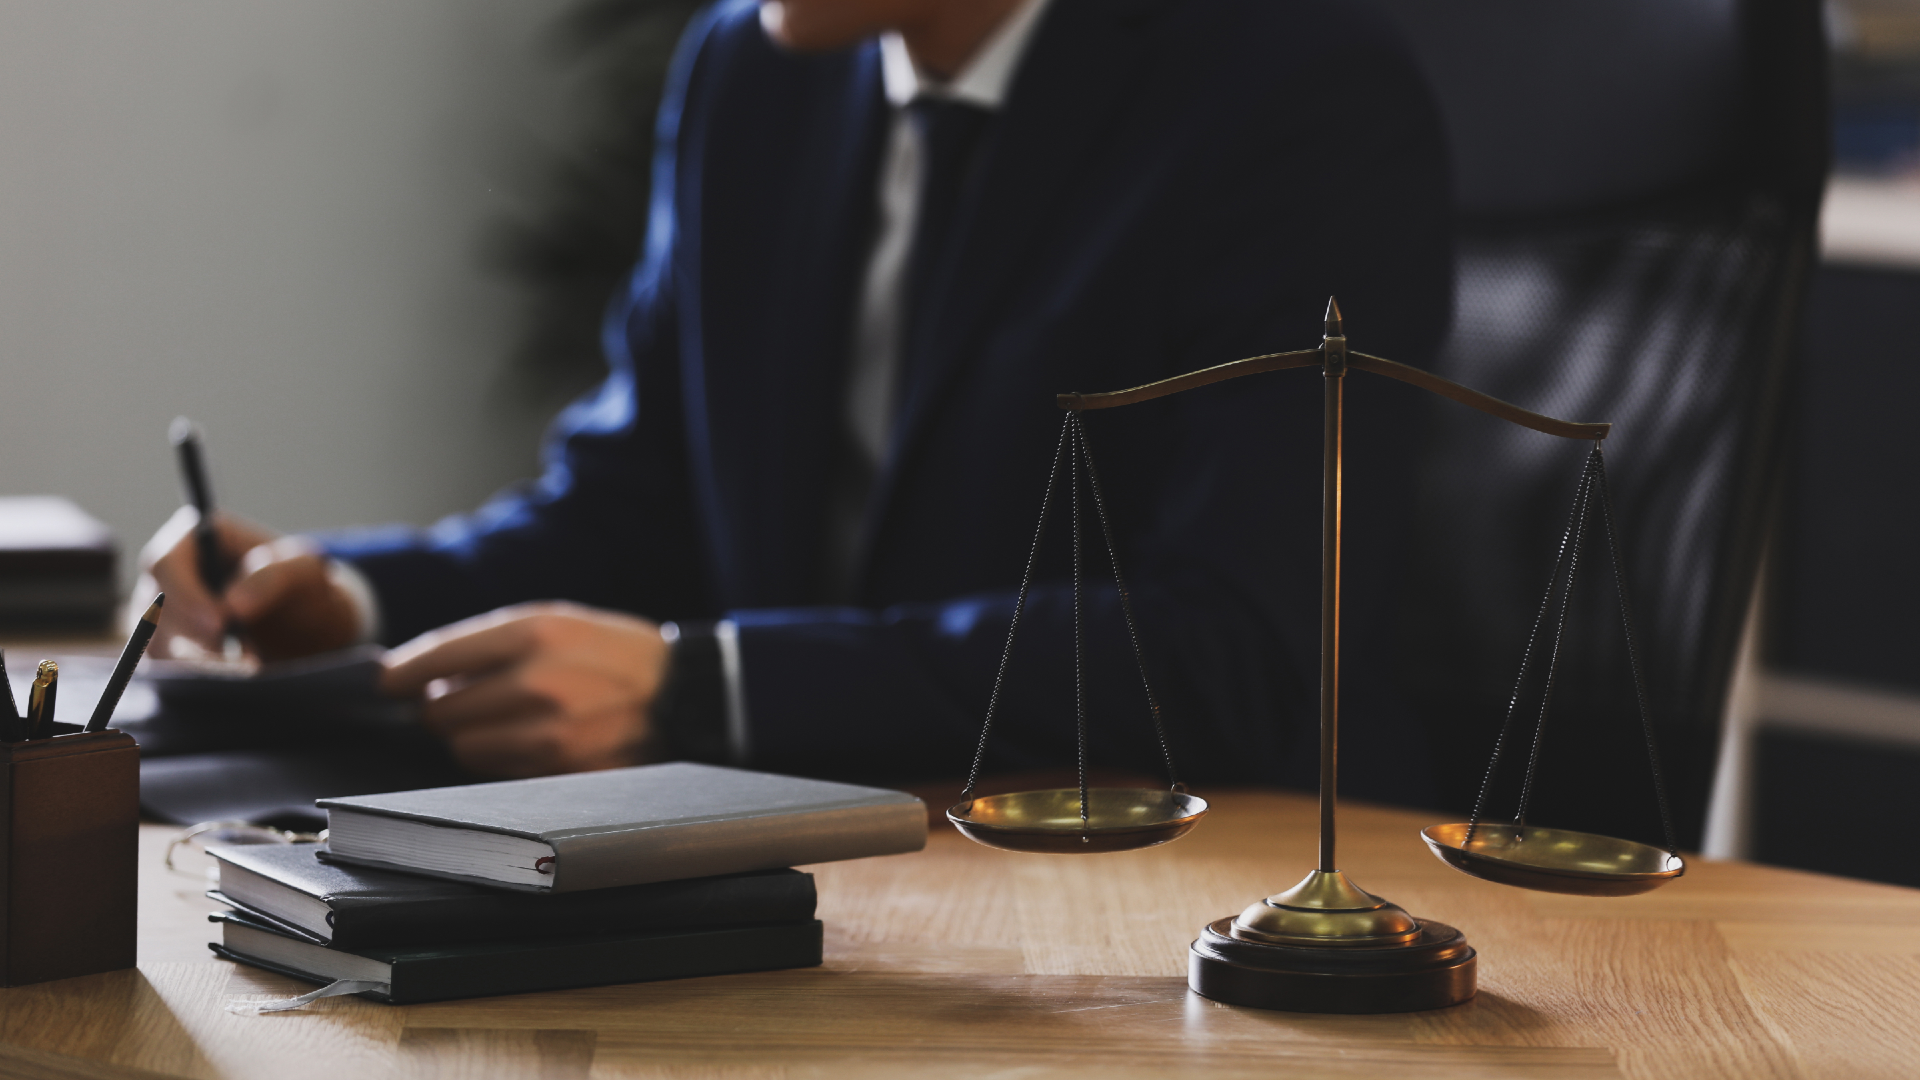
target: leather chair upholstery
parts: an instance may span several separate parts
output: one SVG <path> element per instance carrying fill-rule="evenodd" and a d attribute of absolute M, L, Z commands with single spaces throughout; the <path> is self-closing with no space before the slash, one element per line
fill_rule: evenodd
<path fill-rule="evenodd" d="M 1616 424 L 1605 447 L 1643 661 L 1681 844 L 1699 844 L 1729 676 L 1779 480 L 1782 403 L 1809 272 L 1828 157 L 1825 43 L 1817 0 L 1627 0 L 1571 5 L 1515 0 L 1382 0 L 1421 56 L 1450 128 L 1459 213 L 1456 321 L 1439 370 L 1483 391 L 1558 417 Z M 1536 434 L 1436 400 L 1423 454 L 1416 550 L 1405 608 L 1405 687 L 1431 737 L 1438 798 L 1455 812 L 1471 806 L 1502 720 L 1588 446 Z M 1661 831 L 1599 529 L 1583 563 L 1529 820 L 1653 841 Z M 1489 817 L 1510 817 L 1527 746 L 1511 747 L 1489 802 Z M 1537 679 L 1515 723 L 1524 736 L 1538 703 Z M 1350 334 L 1363 335 L 1363 312 L 1348 312 Z"/>

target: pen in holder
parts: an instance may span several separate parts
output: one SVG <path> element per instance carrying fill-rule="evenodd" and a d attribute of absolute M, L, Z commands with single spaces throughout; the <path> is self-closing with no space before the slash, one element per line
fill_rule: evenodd
<path fill-rule="evenodd" d="M 0 986 L 16 986 L 133 967 L 136 957 L 139 752 L 128 734 L 106 727 L 156 627 L 164 599 L 162 594 L 140 618 L 89 721 L 83 726 L 55 720 L 59 665 L 45 660 L 37 668 L 25 717 L 20 715 L 0 659 L 0 830 Z"/>
<path fill-rule="evenodd" d="M 120 731 L 83 731 L 77 725 L 55 723 L 50 737 L 0 744 L 0 887 L 0 985 L 15 986 L 132 967 L 135 962 L 138 827 L 139 753 L 133 738 Z"/>

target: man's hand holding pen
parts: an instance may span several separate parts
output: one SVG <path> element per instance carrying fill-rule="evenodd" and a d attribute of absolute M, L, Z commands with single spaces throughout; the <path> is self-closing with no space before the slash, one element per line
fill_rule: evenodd
<path fill-rule="evenodd" d="M 508 607 L 430 632 L 391 651 L 383 689 L 397 696 L 423 698 L 423 723 L 446 740 L 460 764 L 485 776 L 529 776 L 642 763 L 653 755 L 652 706 L 664 679 L 669 649 L 656 624 L 636 617 L 561 602 Z M 305 537 L 279 535 L 223 511 L 214 513 L 221 553 L 238 565 L 223 596 L 213 596 L 200 578 L 196 511 L 184 506 L 151 540 L 142 553 L 143 580 L 136 596 L 164 589 L 168 595 L 155 648 L 158 655 L 176 658 L 218 657 L 228 629 L 238 623 L 248 651 L 264 660 L 287 659 L 345 648 L 360 637 L 363 614 L 331 562 Z"/>
<path fill-rule="evenodd" d="M 230 626 L 244 628 L 248 650 L 264 661 L 287 659 L 335 650 L 353 644 L 360 635 L 363 616 L 351 594 L 338 580 L 337 571 L 305 538 L 283 536 L 224 512 L 214 512 L 214 531 L 222 555 L 238 568 L 221 596 L 209 591 L 200 573 L 199 514 L 192 506 L 182 506 L 155 535 L 141 552 L 142 580 L 135 596 L 163 590 L 169 595 L 155 646 L 156 655 L 179 659 L 219 657 Z"/>
<path fill-rule="evenodd" d="M 161 583 L 177 597 L 160 630 L 162 656 L 185 658 L 228 655 L 235 647 L 263 661 L 295 658 L 342 648 L 357 641 L 368 618 L 341 579 L 341 571 L 304 538 L 286 537 L 216 510 L 200 429 L 185 417 L 176 417 L 169 430 L 187 502 L 159 531 L 142 552 L 143 585 Z"/>
<path fill-rule="evenodd" d="M 503 608 L 420 636 L 389 654 L 383 689 L 394 696 L 423 698 L 423 724 L 447 740 L 457 761 L 477 773 L 505 776 L 529 776 L 636 764 L 653 757 L 654 735 L 650 712 L 665 677 L 669 648 L 656 624 L 638 617 L 562 603 L 539 603 Z M 170 429 L 188 501 L 143 548 L 140 596 L 163 588 L 169 596 L 158 630 L 160 655 L 177 658 L 221 656 L 235 643 L 262 662 L 296 658 L 345 648 L 366 636 L 371 614 L 350 584 L 345 570 L 304 537 L 284 536 L 215 509 L 199 430 L 181 417 Z"/>

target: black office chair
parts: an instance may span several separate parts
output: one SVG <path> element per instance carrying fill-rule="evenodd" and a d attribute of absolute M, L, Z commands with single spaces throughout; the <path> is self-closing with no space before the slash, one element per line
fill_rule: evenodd
<path fill-rule="evenodd" d="M 1422 58 L 1451 131 L 1460 218 L 1455 327 L 1438 369 L 1471 386 L 1558 417 L 1616 423 L 1605 448 L 1659 741 L 1681 845 L 1700 843 L 1728 680 L 1778 481 L 1781 400 L 1815 248 L 1816 217 L 1827 167 L 1826 52 L 1818 0 L 1626 0 L 1570 5 L 1518 0 L 1381 0 Z M 1440 798 L 1456 812 L 1474 803 L 1589 446 L 1548 438 L 1438 402 L 1424 458 L 1416 572 L 1407 607 L 1407 689 L 1433 733 Z M 1661 834 L 1611 583 L 1597 542 L 1581 574 L 1530 821 L 1656 841 Z M 1510 749 L 1488 813 L 1510 815 L 1527 746 Z"/>

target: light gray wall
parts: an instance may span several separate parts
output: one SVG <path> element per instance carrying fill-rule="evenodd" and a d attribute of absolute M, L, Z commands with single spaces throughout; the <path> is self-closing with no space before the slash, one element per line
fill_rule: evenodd
<path fill-rule="evenodd" d="M 513 208 L 526 185 L 528 149 L 553 136 L 565 89 L 535 47 L 535 35 L 565 0 L 9 0 L 0 6 L 0 494 L 65 493 L 111 525 L 131 552 L 180 501 L 164 434 L 170 418 L 184 412 L 207 427 L 214 480 L 222 504 L 288 530 L 387 520 L 429 521 L 531 471 L 545 406 L 509 400 L 501 382 L 514 298 L 476 264 L 476 243 L 484 222 Z"/>

